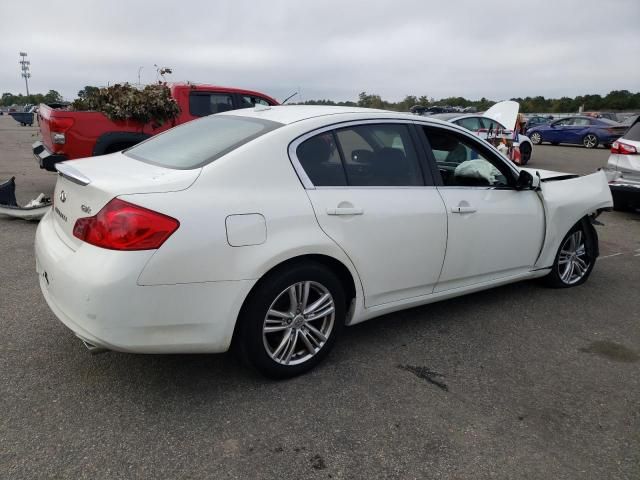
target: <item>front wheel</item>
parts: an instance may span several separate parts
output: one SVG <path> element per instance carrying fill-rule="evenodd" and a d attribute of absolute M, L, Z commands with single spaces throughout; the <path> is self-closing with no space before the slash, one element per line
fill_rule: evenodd
<path fill-rule="evenodd" d="M 598 240 L 593 238 L 592 234 L 586 230 L 585 224 L 581 221 L 576 224 L 567 234 L 562 241 L 554 262 L 551 272 L 545 277 L 546 283 L 550 286 L 557 288 L 566 288 L 580 285 L 586 281 L 590 275 L 595 263 L 596 257 L 596 246 L 594 243 Z"/>
<path fill-rule="evenodd" d="M 584 147 L 589 148 L 595 148 L 597 147 L 599 142 L 598 137 L 594 134 L 588 134 L 583 137 L 583 143 Z"/>
<path fill-rule="evenodd" d="M 289 378 L 306 372 L 322 361 L 332 348 L 344 324 L 346 307 L 345 296 L 341 282 L 333 272 L 321 264 L 307 263 L 290 266 L 273 272 L 261 280 L 246 302 L 239 319 L 240 347 L 244 356 L 249 363 L 264 375 L 273 378 Z"/>
<path fill-rule="evenodd" d="M 538 145 L 542 143 L 542 136 L 539 132 L 535 132 L 531 134 L 530 138 L 532 142 L 534 145 Z"/>

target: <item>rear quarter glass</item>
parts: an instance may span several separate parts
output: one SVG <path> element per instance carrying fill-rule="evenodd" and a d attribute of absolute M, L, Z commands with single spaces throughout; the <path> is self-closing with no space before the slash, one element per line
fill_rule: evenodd
<path fill-rule="evenodd" d="M 212 115 L 176 127 L 158 135 L 125 151 L 125 155 L 140 161 L 172 169 L 193 169 L 201 167 L 217 159 L 239 147 L 261 136 L 282 126 L 280 123 L 261 119 L 228 115 Z"/>
<path fill-rule="evenodd" d="M 622 138 L 625 139 L 635 141 L 640 141 L 640 122 L 636 121 L 633 126 L 630 127 L 628 131 L 624 134 Z"/>

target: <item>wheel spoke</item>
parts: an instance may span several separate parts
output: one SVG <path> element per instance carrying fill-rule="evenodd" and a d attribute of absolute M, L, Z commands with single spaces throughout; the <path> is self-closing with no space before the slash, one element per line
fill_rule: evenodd
<path fill-rule="evenodd" d="M 323 295 L 317 300 L 302 312 L 306 315 L 312 313 L 321 308 L 322 308 L 324 303 L 328 300 L 333 303 L 330 293 L 326 293 Z"/>
<path fill-rule="evenodd" d="M 308 323 L 305 324 L 306 329 L 311 335 L 314 340 L 318 340 L 323 343 L 326 342 L 327 338 L 326 336 L 312 325 Z"/>
<path fill-rule="evenodd" d="M 308 322 L 316 320 L 320 318 L 322 318 L 332 313 L 335 309 L 332 303 L 331 305 L 326 308 L 323 310 L 310 315 L 306 317 L 306 321 Z"/>
<path fill-rule="evenodd" d="M 282 339 L 279 345 L 273 353 L 273 358 L 278 358 L 279 355 L 288 343 L 292 333 L 290 329 L 289 331 L 288 331 L 284 334 Z"/>
<path fill-rule="evenodd" d="M 288 312 L 282 312 L 274 309 L 270 309 L 268 312 L 267 319 L 269 322 L 270 320 L 268 317 L 275 317 L 281 319 L 288 319 L 292 318 L 292 315 Z"/>
<path fill-rule="evenodd" d="M 312 353 L 312 355 L 316 353 L 316 349 L 307 336 L 308 335 L 306 331 L 301 329 L 300 332 L 300 337 L 305 345 L 305 346 L 311 355 Z"/>
<path fill-rule="evenodd" d="M 307 281 L 303 284 L 301 303 L 300 301 L 301 307 L 302 312 L 306 309 L 310 290 L 311 282 Z"/>
<path fill-rule="evenodd" d="M 266 333 L 270 333 L 282 331 L 292 328 L 289 325 L 285 324 L 279 324 L 281 325 L 266 326 L 263 328 L 263 332 Z"/>
<path fill-rule="evenodd" d="M 578 257 L 575 257 L 574 261 L 580 268 L 584 273 L 588 268 L 589 265 L 582 259 Z"/>
<path fill-rule="evenodd" d="M 297 344 L 297 340 L 299 335 L 298 331 L 295 331 L 290 337 L 289 346 L 288 350 L 287 348 L 286 350 L 286 354 L 282 361 L 286 364 L 289 364 L 290 360 L 292 356 L 295 352 Z"/>

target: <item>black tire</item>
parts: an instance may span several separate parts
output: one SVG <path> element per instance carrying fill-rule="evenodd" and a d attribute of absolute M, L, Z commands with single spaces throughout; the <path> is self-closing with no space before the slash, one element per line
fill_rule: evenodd
<path fill-rule="evenodd" d="M 540 145 L 543 141 L 542 134 L 539 132 L 533 132 L 529 137 L 531 141 L 534 145 Z"/>
<path fill-rule="evenodd" d="M 585 218 L 572 227 L 571 229 L 565 236 L 560 244 L 551 272 L 544 279 L 545 283 L 552 288 L 567 288 L 577 286 L 583 284 L 589 277 L 593 269 L 597 256 L 597 234 L 587 218 Z M 571 260 L 567 260 L 568 256 L 564 252 L 572 250 L 570 245 L 572 236 L 576 235 L 580 231 L 584 253 L 583 255 L 575 255 Z M 581 277 L 576 279 L 572 278 L 573 270 L 569 273 L 568 278 L 566 274 L 569 268 L 573 268 L 568 262 L 572 262 L 576 257 L 586 263 L 586 268 L 580 267 Z M 577 251 L 581 251 L 578 247 Z"/>
<path fill-rule="evenodd" d="M 531 146 L 528 143 L 524 143 L 520 145 L 521 161 L 521 165 L 527 165 L 531 157 L 532 150 Z"/>
<path fill-rule="evenodd" d="M 590 133 L 586 135 L 583 138 L 582 142 L 584 147 L 589 149 L 596 148 L 597 148 L 599 141 L 598 137 L 594 134 Z"/>
<path fill-rule="evenodd" d="M 285 266 L 275 270 L 260 280 L 245 302 L 239 317 L 237 346 L 242 357 L 252 366 L 265 376 L 277 379 L 290 378 L 309 371 L 322 361 L 332 349 L 344 325 L 346 313 L 346 304 L 344 288 L 338 277 L 327 266 L 314 262 L 304 262 Z M 316 288 L 323 287 L 330 295 L 334 306 L 332 323 L 328 331 L 324 330 L 328 317 L 312 321 L 322 321 L 322 328 L 318 322 L 313 325 L 317 330 L 327 333 L 326 339 L 320 347 L 318 343 L 310 344 L 309 339 L 315 342 L 320 337 L 311 335 L 311 331 L 306 329 L 309 323 L 301 319 L 301 313 L 291 314 L 295 318 L 283 320 L 278 317 L 268 320 L 268 313 L 274 310 L 283 311 L 277 302 L 290 300 L 288 296 L 283 297 L 291 287 L 304 283 L 311 283 Z M 280 347 L 286 342 L 285 351 L 293 351 L 287 359 L 280 362 L 275 360 L 272 355 L 278 357 L 276 343 Z M 280 321 L 284 323 L 275 328 L 281 328 L 282 333 L 276 332 L 264 333 L 263 329 L 271 322 Z M 320 293 L 309 291 L 309 303 L 319 299 Z M 314 354 L 309 350 L 312 345 L 319 349 Z M 293 340 L 286 341 L 287 331 Z M 312 355 L 304 361 L 305 356 Z M 302 363 L 290 364 L 293 361 Z M 305 344 L 303 336 L 307 339 Z"/>

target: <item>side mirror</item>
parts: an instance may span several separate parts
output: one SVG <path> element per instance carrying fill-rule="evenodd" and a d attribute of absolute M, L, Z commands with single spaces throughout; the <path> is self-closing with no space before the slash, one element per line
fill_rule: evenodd
<path fill-rule="evenodd" d="M 539 190 L 540 186 L 540 178 L 537 174 L 535 177 L 525 170 L 521 170 L 519 175 L 516 181 L 516 190 Z"/>

